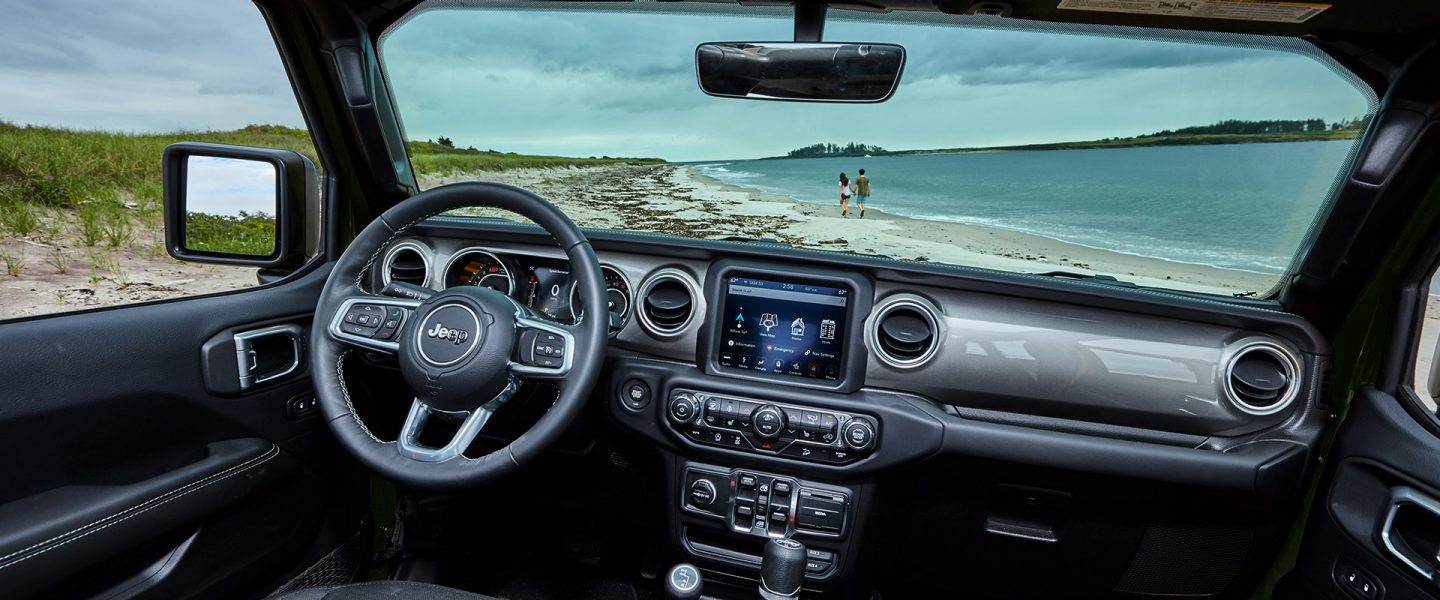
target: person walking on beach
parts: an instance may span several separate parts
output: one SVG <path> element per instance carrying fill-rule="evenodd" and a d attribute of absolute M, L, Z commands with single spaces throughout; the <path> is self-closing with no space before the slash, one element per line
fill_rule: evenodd
<path fill-rule="evenodd" d="M 865 169 L 861 168 L 858 172 L 853 192 L 859 208 L 859 217 L 863 219 L 865 212 L 865 206 L 871 192 L 870 181 L 865 173 Z"/>
<path fill-rule="evenodd" d="M 840 201 L 840 205 L 842 209 L 842 217 L 848 217 L 849 200 L 853 193 L 852 189 L 850 186 L 850 181 L 846 173 L 842 172 L 840 175 L 839 187 Z"/>

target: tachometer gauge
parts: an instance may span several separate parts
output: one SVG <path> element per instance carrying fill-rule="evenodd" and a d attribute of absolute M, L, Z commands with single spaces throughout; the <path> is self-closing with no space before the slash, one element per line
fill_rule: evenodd
<path fill-rule="evenodd" d="M 513 276 L 502 260 L 497 256 L 487 251 L 476 249 L 467 249 L 456 254 L 447 266 L 445 279 L 446 288 L 467 285 L 483 286 L 510 295 L 514 289 Z"/>

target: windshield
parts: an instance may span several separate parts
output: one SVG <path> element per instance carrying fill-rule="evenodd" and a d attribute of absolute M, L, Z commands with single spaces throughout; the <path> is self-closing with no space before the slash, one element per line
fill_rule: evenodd
<path fill-rule="evenodd" d="M 529 189 L 553 201 L 582 226 L 712 238 L 736 236 L 777 240 L 797 246 L 1032 273 L 1105 275 L 1142 285 L 1224 294 L 1265 294 L 1281 280 L 1326 204 L 1375 106 L 1375 96 L 1299 41 L 1225 37 L 1225 42 L 1151 37 L 995 27 L 1007 21 L 986 17 L 871 15 L 831 9 L 825 40 L 901 44 L 907 53 L 903 76 L 890 100 L 875 105 L 780 102 L 708 96 L 696 84 L 695 47 L 705 42 L 788 40 L 794 33 L 789 9 L 642 3 L 546 3 L 543 11 L 514 3 L 483 8 L 423 10 L 392 28 L 382 42 L 382 60 L 410 145 L 411 161 L 422 188 L 466 180 L 498 181 Z"/>

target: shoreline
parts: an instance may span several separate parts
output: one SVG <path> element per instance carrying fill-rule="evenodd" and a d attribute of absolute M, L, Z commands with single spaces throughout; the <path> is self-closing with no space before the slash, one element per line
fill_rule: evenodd
<path fill-rule="evenodd" d="M 910 218 L 869 207 L 865 218 L 841 218 L 838 206 L 806 202 L 790 197 L 720 181 L 701 173 L 695 165 L 669 164 L 653 166 L 621 166 L 456 173 L 423 178 L 422 188 L 459 181 L 480 180 L 511 184 L 530 190 L 552 201 L 582 226 L 639 230 L 706 238 L 733 236 L 774 239 L 804 248 L 878 255 L 920 262 L 938 262 L 996 270 L 1033 273 L 1063 271 L 1086 275 L 1109 275 L 1138 285 L 1228 295 L 1240 292 L 1267 293 L 1281 276 L 1169 260 L 1090 247 L 1029 233 L 990 226 Z"/>
<path fill-rule="evenodd" d="M 1106 248 L 1059 238 L 1041 233 L 997 225 L 969 223 L 963 221 L 909 216 L 891 212 L 876 208 L 869 208 L 868 212 L 881 214 L 889 220 L 947 224 L 993 230 L 1041 238 L 1055 244 L 1079 247 L 1091 251 L 1122 255 L 1186 267 L 1193 266 L 1207 267 L 1224 272 L 1279 279 L 1282 274 L 1193 262 L 1184 261 Z M 717 187 L 725 186 L 750 193 L 754 195 L 772 197 L 810 206 L 830 206 L 826 204 L 803 200 L 787 194 L 778 193 L 726 182 L 700 172 L 694 172 L 695 177 L 709 180 Z M 838 209 L 838 201 L 834 206 Z"/>

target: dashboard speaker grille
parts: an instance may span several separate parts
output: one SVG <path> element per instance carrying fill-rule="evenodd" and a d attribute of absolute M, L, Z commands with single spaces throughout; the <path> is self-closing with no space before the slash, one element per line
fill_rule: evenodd
<path fill-rule="evenodd" d="M 384 266 L 384 283 L 395 282 L 400 282 L 423 286 L 428 285 L 429 275 L 429 263 L 425 253 L 418 248 L 410 245 L 399 245 L 386 258 Z"/>
<path fill-rule="evenodd" d="M 695 313 L 695 288 L 683 275 L 674 271 L 665 271 L 649 278 L 642 287 L 640 298 L 641 307 L 639 312 L 642 324 L 651 333 L 664 336 L 674 335 L 687 328 Z"/>
<path fill-rule="evenodd" d="M 1205 527 L 1179 524 L 1153 523 L 1147 529 L 1130 565 L 1116 587 L 1117 591 L 1151 597 L 1171 597 L 1175 596 L 1208 597 L 1224 591 L 1241 567 L 1253 541 L 1252 530 L 1238 527 Z"/>
<path fill-rule="evenodd" d="M 882 302 L 877 309 L 867 333 L 872 349 L 881 360 L 892 367 L 909 368 L 923 365 L 933 357 L 938 349 L 942 336 L 939 310 L 927 301 L 917 296 L 901 295 Z"/>

